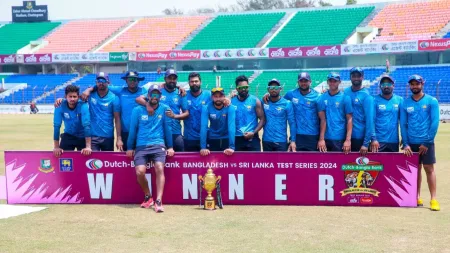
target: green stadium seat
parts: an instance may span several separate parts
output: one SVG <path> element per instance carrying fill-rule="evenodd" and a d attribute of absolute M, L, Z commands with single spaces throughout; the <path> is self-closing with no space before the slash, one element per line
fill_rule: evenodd
<path fill-rule="evenodd" d="M 217 17 L 197 34 L 183 49 L 186 50 L 211 49 L 247 48 L 254 48 L 263 38 L 280 20 L 285 14 L 284 12 L 279 12 L 277 13 L 242 14 L 234 15 L 221 15 Z"/>
<path fill-rule="evenodd" d="M 40 38 L 61 24 L 60 22 L 44 22 L 42 23 L 17 23 L 7 24 L 1 27 L 0 28 L 0 38 L 6 38 L 5 42 L 0 43 L 0 54 L 15 54 L 18 50 L 27 45 L 32 41 Z"/>
<path fill-rule="evenodd" d="M 374 9 L 374 7 L 365 7 L 363 8 L 349 8 L 339 9 L 321 10 L 299 11 L 283 29 L 278 34 L 269 44 L 268 47 L 286 47 L 307 46 L 330 45 L 334 45 L 341 44 L 352 32 Z"/>

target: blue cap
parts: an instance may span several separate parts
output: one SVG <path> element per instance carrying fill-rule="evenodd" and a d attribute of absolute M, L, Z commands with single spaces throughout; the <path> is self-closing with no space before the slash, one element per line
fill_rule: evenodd
<path fill-rule="evenodd" d="M 271 83 L 275 83 L 279 86 L 281 86 L 281 84 L 277 79 L 273 79 L 269 81 L 268 85 L 273 84 Z"/>
<path fill-rule="evenodd" d="M 298 81 L 299 81 L 303 79 L 310 81 L 311 81 L 311 78 L 308 72 L 301 72 L 298 76 Z"/>
<path fill-rule="evenodd" d="M 421 83 L 425 83 L 424 82 L 423 76 L 422 78 L 420 75 L 415 74 L 411 76 L 408 79 L 408 83 L 410 83 L 410 82 L 415 80 L 416 81 Z"/>
<path fill-rule="evenodd" d="M 178 77 L 177 72 L 175 69 L 168 69 L 165 73 L 165 77 L 167 77 L 171 75 L 174 75 Z"/>
<path fill-rule="evenodd" d="M 332 79 L 337 81 L 341 81 L 341 78 L 339 73 L 335 72 L 330 72 L 327 77 L 327 80 L 331 80 Z"/>
<path fill-rule="evenodd" d="M 355 67 L 350 70 L 350 75 L 354 73 L 361 73 L 359 74 L 364 75 L 364 72 L 362 68 L 358 67 Z"/>
<path fill-rule="evenodd" d="M 110 80 L 108 74 L 104 72 L 99 72 L 96 76 L 96 80 L 99 79 L 104 79 L 109 82 Z"/>
<path fill-rule="evenodd" d="M 121 78 L 121 79 L 125 80 L 130 77 L 134 77 L 138 79 L 138 81 L 142 81 L 146 78 L 145 77 L 141 77 L 137 71 L 127 71 Z"/>
<path fill-rule="evenodd" d="M 160 92 L 161 92 L 160 89 L 159 85 L 155 84 L 153 84 L 149 87 L 148 91 L 148 95 L 149 94 L 156 90 Z"/>
<path fill-rule="evenodd" d="M 381 84 L 383 80 L 383 79 L 387 79 L 391 81 L 391 82 L 395 84 L 395 80 L 393 78 L 386 74 L 383 74 L 381 77 L 380 82 L 379 80 L 379 84 Z"/>

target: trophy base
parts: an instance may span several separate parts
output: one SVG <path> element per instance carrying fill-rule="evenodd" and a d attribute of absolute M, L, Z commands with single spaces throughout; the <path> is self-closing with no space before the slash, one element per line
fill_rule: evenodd
<path fill-rule="evenodd" d="M 204 207 L 205 210 L 213 210 L 217 209 L 215 207 L 215 200 L 205 200 Z"/>

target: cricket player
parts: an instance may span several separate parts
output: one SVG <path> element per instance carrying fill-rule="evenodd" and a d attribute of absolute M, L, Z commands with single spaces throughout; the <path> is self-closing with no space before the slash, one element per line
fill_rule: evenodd
<path fill-rule="evenodd" d="M 84 155 L 90 155 L 92 151 L 91 146 L 91 127 L 89 105 L 79 100 L 79 87 L 72 85 L 68 85 L 65 89 L 65 99 L 59 107 L 55 108 L 53 124 L 54 126 L 54 148 L 53 152 L 56 157 L 60 157 L 63 151 L 72 151 L 76 149 Z M 63 121 L 64 123 L 64 132 L 61 136 L 61 141 L 60 138 L 60 129 Z"/>
<path fill-rule="evenodd" d="M 423 166 L 426 173 L 428 185 L 431 196 L 430 209 L 436 211 L 440 211 L 440 205 L 436 198 L 436 174 L 434 168 L 436 162 L 434 141 L 439 127 L 439 105 L 437 99 L 423 92 L 425 81 L 420 75 L 412 75 L 408 81 L 412 95 L 405 100 L 402 108 L 403 112 L 400 120 L 402 128 L 401 132 L 403 148 L 406 155 L 411 156 L 413 152 L 418 152 L 420 156 L 419 161 Z M 420 197 L 420 193 L 422 177 L 420 166 L 418 177 L 418 206 L 423 206 L 423 201 Z"/>
<path fill-rule="evenodd" d="M 166 111 L 169 109 L 167 105 L 160 103 L 161 93 L 158 85 L 154 84 L 148 89 L 148 103 L 154 109 L 154 113 L 150 115 L 144 106 L 138 106 L 133 109 L 129 134 L 127 156 L 134 159 L 137 180 L 145 195 L 144 200 L 141 205 L 142 208 L 149 208 L 154 205 L 154 210 L 158 213 L 164 211 L 162 200 L 165 182 L 164 167 L 166 159 L 166 155 L 170 156 L 174 156 L 170 118 L 166 115 Z M 156 201 L 154 201 L 149 189 L 147 180 L 145 176 L 146 166 L 151 161 L 155 167 L 157 195 L 156 196 Z"/>

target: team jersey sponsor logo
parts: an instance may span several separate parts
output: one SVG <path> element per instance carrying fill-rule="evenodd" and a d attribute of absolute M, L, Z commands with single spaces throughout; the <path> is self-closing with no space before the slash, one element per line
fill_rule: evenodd
<path fill-rule="evenodd" d="M 141 115 L 141 120 L 146 121 L 148 120 L 148 115 Z"/>
<path fill-rule="evenodd" d="M 386 105 L 382 104 L 380 104 L 379 106 L 378 104 L 378 109 L 381 110 L 386 110 Z"/>

